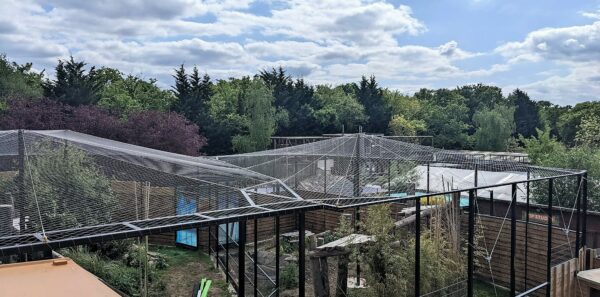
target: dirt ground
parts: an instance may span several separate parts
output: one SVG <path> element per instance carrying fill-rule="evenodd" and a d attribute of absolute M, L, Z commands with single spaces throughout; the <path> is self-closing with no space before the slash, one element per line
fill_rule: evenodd
<path fill-rule="evenodd" d="M 161 274 L 166 284 L 166 296 L 177 297 L 187 297 L 191 296 L 195 282 L 200 282 L 203 277 L 212 280 L 212 284 L 208 296 L 230 296 L 227 292 L 227 286 L 223 277 L 223 274 L 218 271 L 211 262 L 209 256 L 201 251 L 195 251 L 172 247 L 156 247 L 153 249 L 166 256 L 169 267 Z"/>

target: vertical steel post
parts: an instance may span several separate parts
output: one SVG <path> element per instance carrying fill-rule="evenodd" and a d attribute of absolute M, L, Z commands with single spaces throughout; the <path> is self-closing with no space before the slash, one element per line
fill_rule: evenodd
<path fill-rule="evenodd" d="M 492 190 L 490 190 L 490 216 L 495 216 L 494 205 L 494 191 Z"/>
<path fill-rule="evenodd" d="M 279 297 L 280 291 L 280 217 L 276 215 L 275 220 L 275 274 L 275 297 Z"/>
<path fill-rule="evenodd" d="M 18 159 L 19 173 L 17 177 L 18 192 L 17 203 L 15 203 L 19 212 L 19 230 L 21 234 L 26 233 L 26 226 L 25 221 L 26 211 L 25 209 L 27 204 L 26 200 L 25 181 L 25 148 L 23 130 L 19 129 L 18 132 Z"/>
<path fill-rule="evenodd" d="M 299 264 L 299 296 L 304 297 L 305 295 L 305 264 L 305 215 L 304 211 L 300 211 L 299 216 L 299 259 L 298 257 Z"/>
<path fill-rule="evenodd" d="M 430 193 L 430 163 L 427 163 L 427 175 L 426 192 L 429 193 Z M 427 205 L 430 205 L 430 198 L 431 197 L 427 196 Z"/>
<path fill-rule="evenodd" d="M 327 194 L 327 156 L 324 161 L 324 193 Z"/>
<path fill-rule="evenodd" d="M 553 211 L 553 184 L 554 180 L 552 178 L 547 181 L 549 182 L 548 187 L 548 212 L 547 219 L 548 217 L 547 224 L 547 251 L 546 274 L 546 280 L 547 284 L 546 291 L 546 296 L 549 297 L 551 296 L 551 271 L 552 249 L 552 237 L 553 223 L 552 219 Z"/>
<path fill-rule="evenodd" d="M 246 236 L 247 231 L 246 228 L 246 221 L 239 221 L 238 244 L 238 293 L 237 291 L 239 297 L 245 297 L 245 271 L 246 273 L 245 264 L 245 260 L 246 252 L 245 254 Z"/>
<path fill-rule="evenodd" d="M 415 215 L 416 216 L 415 221 L 415 259 L 414 284 L 415 296 L 420 296 L 420 249 L 421 215 L 420 217 L 421 209 L 421 205 L 420 198 L 417 198 L 415 201 L 416 210 Z"/>
<path fill-rule="evenodd" d="M 511 208 L 511 244 L 510 255 L 511 253 L 510 262 L 510 296 L 516 296 L 516 271 L 515 266 L 516 244 L 516 217 L 517 201 L 516 197 L 517 191 L 517 184 L 513 182 L 511 193 L 512 197 Z"/>
<path fill-rule="evenodd" d="M 524 267 L 524 286 L 525 290 L 527 289 L 528 273 L 528 230 L 530 218 L 529 219 L 530 209 L 530 173 L 529 168 L 527 172 L 526 193 L 526 206 L 525 229 L 525 253 L 524 262 L 525 260 Z"/>
<path fill-rule="evenodd" d="M 257 278 L 258 263 L 258 219 L 254 219 L 254 227 L 253 231 L 254 241 L 254 265 L 253 270 L 254 296 L 257 297 L 258 295 L 258 276 Z"/>
<path fill-rule="evenodd" d="M 474 190 L 469 190 L 469 216 L 468 221 L 469 219 L 468 232 L 468 258 L 467 262 L 468 266 L 467 293 L 467 297 L 473 297 L 473 280 L 474 260 L 473 256 L 474 252 L 475 214 L 475 209 L 474 205 L 475 201 L 475 195 Z"/>
<path fill-rule="evenodd" d="M 216 244 L 215 253 L 216 265 L 218 269 L 219 267 L 219 261 L 220 263 L 219 254 L 220 245 L 219 234 L 220 226 L 218 225 L 216 225 L 215 232 Z"/>
<path fill-rule="evenodd" d="M 208 227 L 208 244 L 207 242 L 208 247 L 208 251 L 209 259 L 212 254 L 211 248 L 212 248 L 211 244 L 212 240 L 211 241 L 212 233 L 212 227 L 210 224 Z"/>
<path fill-rule="evenodd" d="M 225 237 L 226 239 L 225 254 L 226 252 L 225 258 L 226 262 L 225 265 L 226 277 L 226 281 L 228 284 L 230 279 L 229 268 L 229 240 L 230 228 L 229 223 L 226 223 L 226 233 Z"/>
<path fill-rule="evenodd" d="M 297 189 L 298 187 L 298 165 L 297 156 L 294 156 L 294 189 Z"/>
<path fill-rule="evenodd" d="M 478 164 L 475 164 L 474 175 L 474 187 L 478 187 Z"/>
<path fill-rule="evenodd" d="M 588 196 L 588 175 L 586 171 L 583 175 L 582 194 L 583 211 L 582 226 L 582 235 L 581 244 L 583 248 L 587 247 L 587 218 Z"/>
<path fill-rule="evenodd" d="M 360 215 L 360 209 L 361 208 L 357 207 L 355 209 L 355 227 L 354 225 L 355 233 L 359 234 L 358 233 L 359 231 Z M 360 281 L 361 269 L 359 260 L 357 258 L 356 267 L 356 280 L 357 286 L 360 286 Z"/>
<path fill-rule="evenodd" d="M 580 224 L 581 196 L 581 188 L 582 176 L 578 174 L 577 178 L 576 197 L 576 247 L 576 255 L 578 255 L 580 247 Z"/>
<path fill-rule="evenodd" d="M 362 146 L 361 145 L 361 133 L 358 133 L 356 141 L 354 163 L 354 179 L 353 183 L 354 187 L 353 192 L 354 197 L 361 197 L 360 180 L 360 172 L 361 150 Z M 359 209 L 355 208 L 354 226 L 355 232 L 358 232 L 359 213 Z M 356 261 L 356 269 L 357 285 L 360 285 L 360 264 L 358 258 Z"/>
<path fill-rule="evenodd" d="M 392 164 L 391 160 L 392 159 L 388 160 L 388 196 L 392 195 L 391 194 L 391 164 Z"/>

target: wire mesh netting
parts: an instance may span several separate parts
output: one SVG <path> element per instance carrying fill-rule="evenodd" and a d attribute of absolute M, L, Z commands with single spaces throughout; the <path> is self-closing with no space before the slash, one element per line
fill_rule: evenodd
<path fill-rule="evenodd" d="M 137 236 L 148 230 L 166 231 L 193 226 L 206 221 L 234 218 L 275 211 L 283 208 L 306 207 L 306 203 L 298 205 L 293 203 L 302 202 L 301 198 L 284 184 L 275 178 L 217 160 L 201 157 L 191 157 L 146 148 L 69 131 L 0 131 L 0 250 L 4 251 L 37 244 L 52 244 L 56 247 L 78 243 L 85 243 L 89 236 L 104 236 L 106 240 Z"/>
<path fill-rule="evenodd" d="M 496 199 L 510 200 L 511 192 L 510 183 L 577 173 L 578 171 L 553 168 L 544 168 L 513 160 L 495 159 L 486 154 L 475 154 L 463 151 L 451 151 L 365 134 L 351 134 L 300 145 L 277 149 L 244 154 L 218 157 L 220 160 L 279 179 L 304 198 L 316 200 L 328 205 L 349 207 L 381 200 L 412 196 L 422 193 L 432 193 L 471 188 L 477 186 L 506 185 L 495 189 Z M 519 184 L 518 201 L 525 201 L 524 184 Z M 476 195 L 483 195 L 485 191 L 481 189 Z"/>
<path fill-rule="evenodd" d="M 310 209 L 339 209 L 392 201 L 407 197 L 486 185 L 501 185 L 536 178 L 543 178 L 577 173 L 569 170 L 538 167 L 515 161 L 492 159 L 485 155 L 443 150 L 387 138 L 362 134 L 344 135 L 301 145 L 240 155 L 224 156 L 215 159 L 174 154 L 69 131 L 14 131 L 0 131 L 0 250 L 2 254 L 12 253 L 21 248 L 48 245 L 58 247 L 87 243 L 91 240 L 109 240 L 184 229 L 217 224 Z M 497 199 L 510 199 L 510 185 L 495 188 Z M 521 202 L 525 197 L 518 193 L 518 198 Z M 480 189 L 478 197 L 486 192 Z"/>

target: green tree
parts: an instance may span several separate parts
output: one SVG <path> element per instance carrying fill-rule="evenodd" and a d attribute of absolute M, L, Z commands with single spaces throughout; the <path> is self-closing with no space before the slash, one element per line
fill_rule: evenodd
<path fill-rule="evenodd" d="M 151 79 L 147 81 L 135 76 L 129 75 L 127 77 L 115 79 L 106 84 L 101 93 L 101 98 L 97 105 L 114 110 L 126 115 L 134 111 L 149 110 L 168 111 L 175 98 L 172 93 L 161 89 L 156 85 L 156 79 Z"/>
<path fill-rule="evenodd" d="M 537 104 L 540 115 L 540 119 L 543 127 L 549 127 L 550 129 L 551 136 L 556 137 L 560 140 L 559 127 L 559 120 L 562 115 L 570 110 L 572 108 L 569 106 L 560 106 L 547 101 L 538 101 Z"/>
<path fill-rule="evenodd" d="M 536 103 L 530 99 L 526 93 L 516 88 L 508 97 L 508 100 L 514 104 L 515 108 L 514 115 L 514 119 L 516 126 L 516 135 L 522 135 L 527 138 L 536 135 L 536 129 L 542 129 L 542 124 Z"/>
<path fill-rule="evenodd" d="M 202 127 L 208 124 L 207 121 L 207 104 L 213 94 L 213 84 L 207 74 L 203 75 L 200 75 L 198 68 L 194 67 L 191 75 L 187 76 L 183 63 L 174 75 L 175 81 L 174 92 L 177 99 L 172 107 L 173 110 L 185 116 L 186 118 Z"/>
<path fill-rule="evenodd" d="M 21 65 L 14 62 L 10 62 L 5 55 L 0 55 L 0 102 L 3 106 L 6 100 L 19 97 L 28 98 L 36 98 L 41 97 L 43 93 L 42 84 L 43 73 L 37 73 L 32 71 L 32 64 L 28 63 Z"/>
<path fill-rule="evenodd" d="M 207 129 L 207 136 L 212 152 L 216 151 L 228 153 L 233 149 L 238 152 L 248 152 L 266 148 L 270 142 L 270 138 L 275 130 L 275 109 L 273 105 L 272 92 L 261 79 L 245 77 L 240 79 L 219 80 L 214 88 L 214 94 L 209 103 L 209 114 L 215 126 Z"/>
<path fill-rule="evenodd" d="M 497 105 L 494 109 L 488 110 L 483 110 L 474 114 L 473 121 L 476 126 L 476 130 L 473 136 L 475 141 L 475 148 L 479 150 L 492 151 L 506 151 L 515 129 L 515 124 L 513 118 L 515 108 L 501 105 Z"/>
<path fill-rule="evenodd" d="M 435 139 L 436 146 L 449 149 L 469 149 L 471 146 L 467 132 L 470 126 L 468 123 L 468 114 L 469 110 L 466 104 L 465 98 L 460 95 L 456 90 L 441 89 L 437 90 L 431 90 L 423 89 L 415 94 L 415 97 L 423 102 L 423 108 L 422 117 L 425 121 L 427 125 L 427 133 L 433 136 Z"/>
<path fill-rule="evenodd" d="M 505 99 L 502 94 L 502 90 L 498 87 L 479 84 L 467 85 L 457 88 L 457 92 L 466 99 L 466 104 L 469 109 L 469 118 L 471 126 L 474 128 L 475 124 L 473 120 L 473 117 L 477 112 L 485 109 L 490 110 L 499 104 L 506 104 Z M 469 132 L 474 133 L 474 129 Z"/>
<path fill-rule="evenodd" d="M 42 142 L 35 148 L 36 156 L 30 159 L 27 165 L 31 173 L 26 175 L 27 194 L 30 213 L 35 213 L 39 206 L 43 226 L 49 226 L 53 229 L 64 229 L 103 224 L 111 222 L 112 215 L 117 206 L 116 198 L 113 194 L 110 180 L 102 174 L 93 160 L 83 151 L 68 145 Z M 32 215 L 32 225 L 35 230 L 42 230 L 37 217 Z"/>
<path fill-rule="evenodd" d="M 383 90 L 378 85 L 375 76 L 371 76 L 367 79 L 364 75 L 358 85 L 354 88 L 356 96 L 359 102 L 364 106 L 366 114 L 369 119 L 364 129 L 365 132 L 376 133 L 387 133 L 391 116 L 390 108 L 385 104 Z"/>
<path fill-rule="evenodd" d="M 391 109 L 392 117 L 389 126 L 389 130 L 393 135 L 404 136 L 414 136 L 422 132 L 426 131 L 426 122 L 421 118 L 423 105 L 422 105 L 421 101 L 414 97 L 401 94 L 399 92 L 395 91 L 384 90 L 383 95 L 387 106 Z"/>
<path fill-rule="evenodd" d="M 235 151 L 240 152 L 251 152 L 266 149 L 271 141 L 271 137 L 274 133 L 276 128 L 275 121 L 275 109 L 273 106 L 273 100 L 272 91 L 260 80 L 256 78 L 251 80 L 246 78 L 242 83 L 239 95 L 238 104 L 238 113 L 244 118 L 244 129 L 247 133 L 239 134 L 233 137 L 232 142 Z"/>
<path fill-rule="evenodd" d="M 583 102 L 577 104 L 572 108 L 560 115 L 558 123 L 558 127 L 560 139 L 568 146 L 572 146 L 576 144 L 576 135 L 583 118 L 587 116 L 596 116 L 600 117 L 600 102 L 596 101 L 590 102 Z"/>
<path fill-rule="evenodd" d="M 579 129 L 576 134 L 576 142 L 581 145 L 596 148 L 600 147 L 600 116 L 592 115 L 588 115 L 582 119 Z"/>
<path fill-rule="evenodd" d="M 259 76 L 272 91 L 274 99 L 274 105 L 276 109 L 277 135 L 317 135 L 322 133 L 317 121 L 315 112 L 320 108 L 319 103 L 314 97 L 314 88 L 306 83 L 301 79 L 293 80 L 282 67 L 260 71 Z"/>
<path fill-rule="evenodd" d="M 402 115 L 394 115 L 391 120 L 389 126 L 390 132 L 391 130 L 392 135 L 401 136 L 416 136 L 417 134 L 426 130 L 426 123 L 422 120 L 411 120 L 407 119 Z"/>
<path fill-rule="evenodd" d="M 359 103 L 354 95 L 345 93 L 341 88 L 334 88 L 324 85 L 319 85 L 315 93 L 315 97 L 321 107 L 315 112 L 315 116 L 325 133 L 335 133 L 344 130 L 353 131 L 357 130 L 358 126 L 366 122 L 367 118 L 364 112 L 364 107 Z"/>
<path fill-rule="evenodd" d="M 588 189 L 589 207 L 593 210 L 600 210 L 600 193 L 598 185 L 598 181 L 600 177 L 600 150 L 586 146 L 582 146 L 569 148 L 552 137 L 548 129 L 543 131 L 538 129 L 538 136 L 530 139 L 521 138 L 525 146 L 530 159 L 533 164 L 547 167 L 562 168 L 579 169 L 588 171 Z M 554 205 L 564 207 L 573 208 L 578 187 L 575 176 L 574 177 L 564 178 L 555 179 L 555 198 Z M 541 204 L 547 204 L 547 181 L 542 182 L 534 182 L 532 198 L 537 202 Z"/>
<path fill-rule="evenodd" d="M 86 74 L 85 69 L 86 63 L 82 61 L 77 61 L 71 56 L 69 60 L 59 60 L 58 64 L 55 69 L 57 77 L 53 80 L 46 80 L 43 85 L 44 95 L 49 98 L 55 100 L 74 106 L 96 104 L 100 98 L 100 94 L 103 87 L 103 82 L 98 75 L 95 67 L 91 67 Z"/>

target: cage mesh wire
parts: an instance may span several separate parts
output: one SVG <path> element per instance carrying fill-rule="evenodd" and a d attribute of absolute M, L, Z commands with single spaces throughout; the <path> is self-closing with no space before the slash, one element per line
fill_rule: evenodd
<path fill-rule="evenodd" d="M 14 131 L 0 131 L 0 224 L 0 250 L 22 247 L 34 244 L 63 242 L 67 244 L 75 240 L 97 235 L 115 235 L 134 231 L 191 225 L 203 221 L 245 216 L 299 206 L 290 203 L 301 202 L 299 196 L 277 179 L 221 161 L 203 157 L 192 157 L 155 150 L 69 131 Z"/>
<path fill-rule="evenodd" d="M 513 161 L 491 159 L 484 155 L 448 151 L 382 137 L 362 134 L 345 135 L 301 145 L 240 155 L 224 156 L 215 159 L 174 154 L 69 131 L 21 131 L 0 131 L 0 255 L 42 243 L 57 247 L 87 242 L 93 236 L 106 240 L 137 236 L 143 231 L 152 230 L 156 233 L 184 229 L 200 222 L 251 218 L 255 215 L 320 207 L 345 208 L 417 195 L 421 192 L 437 192 L 474 187 L 476 169 L 479 186 L 492 185 L 549 177 L 576 173 L 569 170 L 537 167 Z M 504 191 L 496 190 L 496 198 L 510 197 L 510 185 Z"/>
<path fill-rule="evenodd" d="M 573 170 L 540 167 L 509 159 L 505 156 L 496 160 L 492 155 L 439 149 L 373 135 L 359 134 L 351 134 L 338 137 L 290 147 L 244 154 L 222 156 L 217 159 L 279 179 L 305 199 L 311 199 L 331 206 L 352 207 L 367 203 L 412 196 L 427 192 L 432 193 L 471 188 L 475 186 L 488 186 L 522 182 L 531 179 L 552 177 L 577 173 Z M 511 187 L 508 185 L 494 188 L 496 199 L 511 200 Z M 524 189 L 525 185 L 519 185 L 518 201 L 525 201 Z M 479 190 L 477 196 L 486 195 L 487 190 Z"/>

